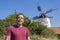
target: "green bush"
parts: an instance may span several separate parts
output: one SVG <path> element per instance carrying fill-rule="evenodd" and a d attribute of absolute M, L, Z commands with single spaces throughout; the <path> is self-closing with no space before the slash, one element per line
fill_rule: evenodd
<path fill-rule="evenodd" d="M 43 23 L 37 22 L 33 22 L 31 23 L 30 24 L 28 27 L 30 30 L 31 34 L 36 34 L 40 35 L 42 30 L 43 30 L 47 27 L 42 24 Z"/>
<path fill-rule="evenodd" d="M 39 36 L 35 34 L 33 35 L 31 35 L 30 38 L 32 40 L 41 40 L 40 36 Z"/>
<path fill-rule="evenodd" d="M 58 34 L 54 34 L 56 33 L 50 29 L 46 29 L 41 32 L 41 36 L 46 37 L 56 37 L 57 35 Z"/>
<path fill-rule="evenodd" d="M 31 21 L 28 17 L 25 16 L 23 25 L 27 27 L 29 25 Z"/>

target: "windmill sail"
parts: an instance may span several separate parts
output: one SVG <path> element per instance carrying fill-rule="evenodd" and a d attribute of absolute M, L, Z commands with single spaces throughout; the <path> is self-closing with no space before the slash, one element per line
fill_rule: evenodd
<path fill-rule="evenodd" d="M 41 11 L 41 7 L 39 6 L 37 6 L 38 11 Z"/>
<path fill-rule="evenodd" d="M 57 9 L 57 8 L 53 9 L 49 9 L 48 12 L 47 10 L 45 14 L 49 13 Z"/>

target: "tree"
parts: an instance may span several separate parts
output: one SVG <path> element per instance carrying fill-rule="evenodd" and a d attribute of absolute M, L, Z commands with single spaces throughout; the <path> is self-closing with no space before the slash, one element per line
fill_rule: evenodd
<path fill-rule="evenodd" d="M 2 20 L 0 20 L 0 36 L 3 36 L 4 30 L 5 30 L 4 21 Z"/>
<path fill-rule="evenodd" d="M 28 17 L 25 16 L 23 25 L 25 26 L 29 26 L 29 25 L 31 21 Z"/>

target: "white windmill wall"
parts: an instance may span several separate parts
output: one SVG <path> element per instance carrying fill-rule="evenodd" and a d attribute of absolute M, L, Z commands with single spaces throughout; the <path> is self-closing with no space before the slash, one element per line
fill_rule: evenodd
<path fill-rule="evenodd" d="M 40 22 L 41 22 L 48 27 L 51 27 L 50 19 L 48 18 L 41 18 L 37 20 Z"/>

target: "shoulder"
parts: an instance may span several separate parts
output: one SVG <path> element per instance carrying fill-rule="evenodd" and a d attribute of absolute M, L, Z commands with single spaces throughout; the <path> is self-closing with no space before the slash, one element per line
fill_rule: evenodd
<path fill-rule="evenodd" d="M 16 25 L 12 25 L 8 27 L 9 29 L 16 28 L 18 26 Z"/>
<path fill-rule="evenodd" d="M 10 34 L 12 30 L 12 26 L 8 26 L 10 27 L 7 27 L 6 31 L 4 33 L 5 35 L 9 35 Z"/>
<path fill-rule="evenodd" d="M 26 27 L 22 27 L 26 30 L 28 31 L 30 30 Z"/>
<path fill-rule="evenodd" d="M 12 25 L 6 28 L 8 29 L 5 30 L 11 30 L 13 27 L 13 25 Z"/>

